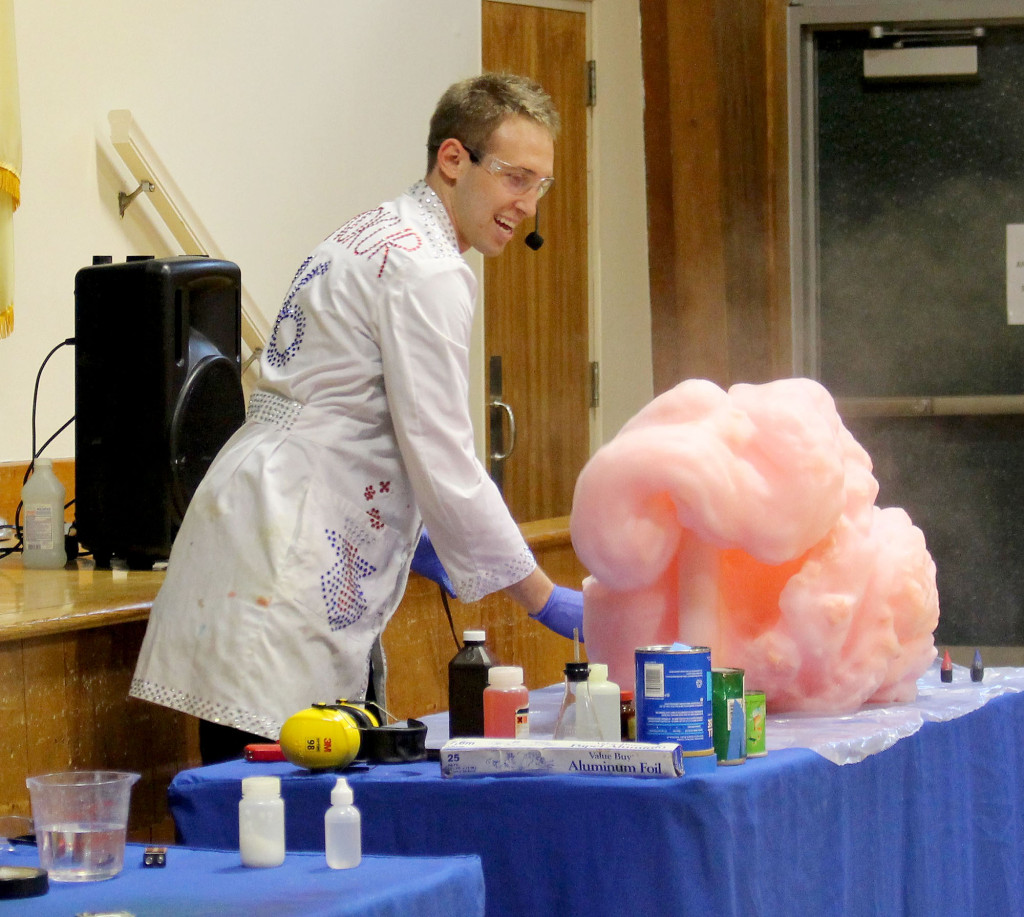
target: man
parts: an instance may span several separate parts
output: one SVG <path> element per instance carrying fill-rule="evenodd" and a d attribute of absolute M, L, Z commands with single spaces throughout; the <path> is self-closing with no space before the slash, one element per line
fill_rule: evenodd
<path fill-rule="evenodd" d="M 325 240 L 299 267 L 262 357 L 260 386 L 250 400 L 247 421 L 221 451 L 193 498 L 174 545 L 164 586 L 155 600 L 130 694 L 198 716 L 204 762 L 234 756 L 246 742 L 277 737 L 286 718 L 319 698 L 362 698 L 367 688 L 370 654 L 402 595 L 424 523 L 457 594 L 466 602 L 503 589 L 533 617 L 567 637 L 582 626 L 582 594 L 552 584 L 535 560 L 475 453 L 468 407 L 468 356 L 477 281 L 461 254 L 472 247 L 488 256 L 499 255 L 551 184 L 558 117 L 547 94 L 532 81 L 512 75 L 485 75 L 454 84 L 439 101 L 430 124 L 427 177 L 400 197 L 354 218 Z M 383 698 L 383 666 L 374 670 L 378 700 Z"/>

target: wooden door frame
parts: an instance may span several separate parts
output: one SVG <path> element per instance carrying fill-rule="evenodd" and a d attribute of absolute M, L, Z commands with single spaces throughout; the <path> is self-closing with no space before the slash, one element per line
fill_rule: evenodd
<path fill-rule="evenodd" d="M 588 361 L 592 363 L 599 359 L 601 336 L 601 318 L 599 274 L 596 265 L 598 215 L 597 210 L 599 180 L 595 155 L 594 130 L 595 106 L 588 109 L 586 140 L 588 168 L 587 189 L 588 230 L 587 234 L 588 258 Z M 475 318 L 471 354 L 471 408 L 477 453 L 486 466 L 488 462 L 486 451 L 488 383 L 484 320 L 486 295 L 483 257 L 473 250 L 465 254 L 478 279 L 479 287 L 478 307 Z M 494 2 L 581 13 L 585 16 L 586 57 L 593 60 L 593 27 L 592 0 L 489 0 Z M 603 442 L 602 409 L 600 404 L 589 409 L 589 449 L 591 456 Z"/>

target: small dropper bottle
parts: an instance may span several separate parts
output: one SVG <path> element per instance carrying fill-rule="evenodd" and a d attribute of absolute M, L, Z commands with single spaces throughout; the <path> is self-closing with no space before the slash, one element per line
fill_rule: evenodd
<path fill-rule="evenodd" d="M 331 794 L 331 806 L 325 814 L 325 846 L 327 865 L 333 869 L 344 869 L 358 866 L 361 861 L 361 816 L 359 811 L 353 804 L 353 792 L 345 778 L 338 778 Z"/>

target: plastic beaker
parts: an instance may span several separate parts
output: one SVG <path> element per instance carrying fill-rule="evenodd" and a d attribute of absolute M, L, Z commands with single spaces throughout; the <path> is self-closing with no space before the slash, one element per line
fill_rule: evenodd
<path fill-rule="evenodd" d="M 102 880 L 116 876 L 123 867 L 131 787 L 141 776 L 135 773 L 112 771 L 81 771 L 48 774 L 27 778 L 40 865 L 53 881 L 78 882 Z"/>

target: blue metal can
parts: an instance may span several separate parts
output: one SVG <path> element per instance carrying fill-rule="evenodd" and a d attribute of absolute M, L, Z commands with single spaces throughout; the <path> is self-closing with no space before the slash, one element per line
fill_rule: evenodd
<path fill-rule="evenodd" d="M 640 647 L 635 652 L 636 680 L 635 698 L 638 741 L 646 742 L 676 742 L 681 746 L 685 768 L 692 770 L 698 759 L 709 758 L 712 765 L 716 762 L 713 742 L 712 711 L 711 651 L 706 646 L 677 649 L 667 646 Z"/>

